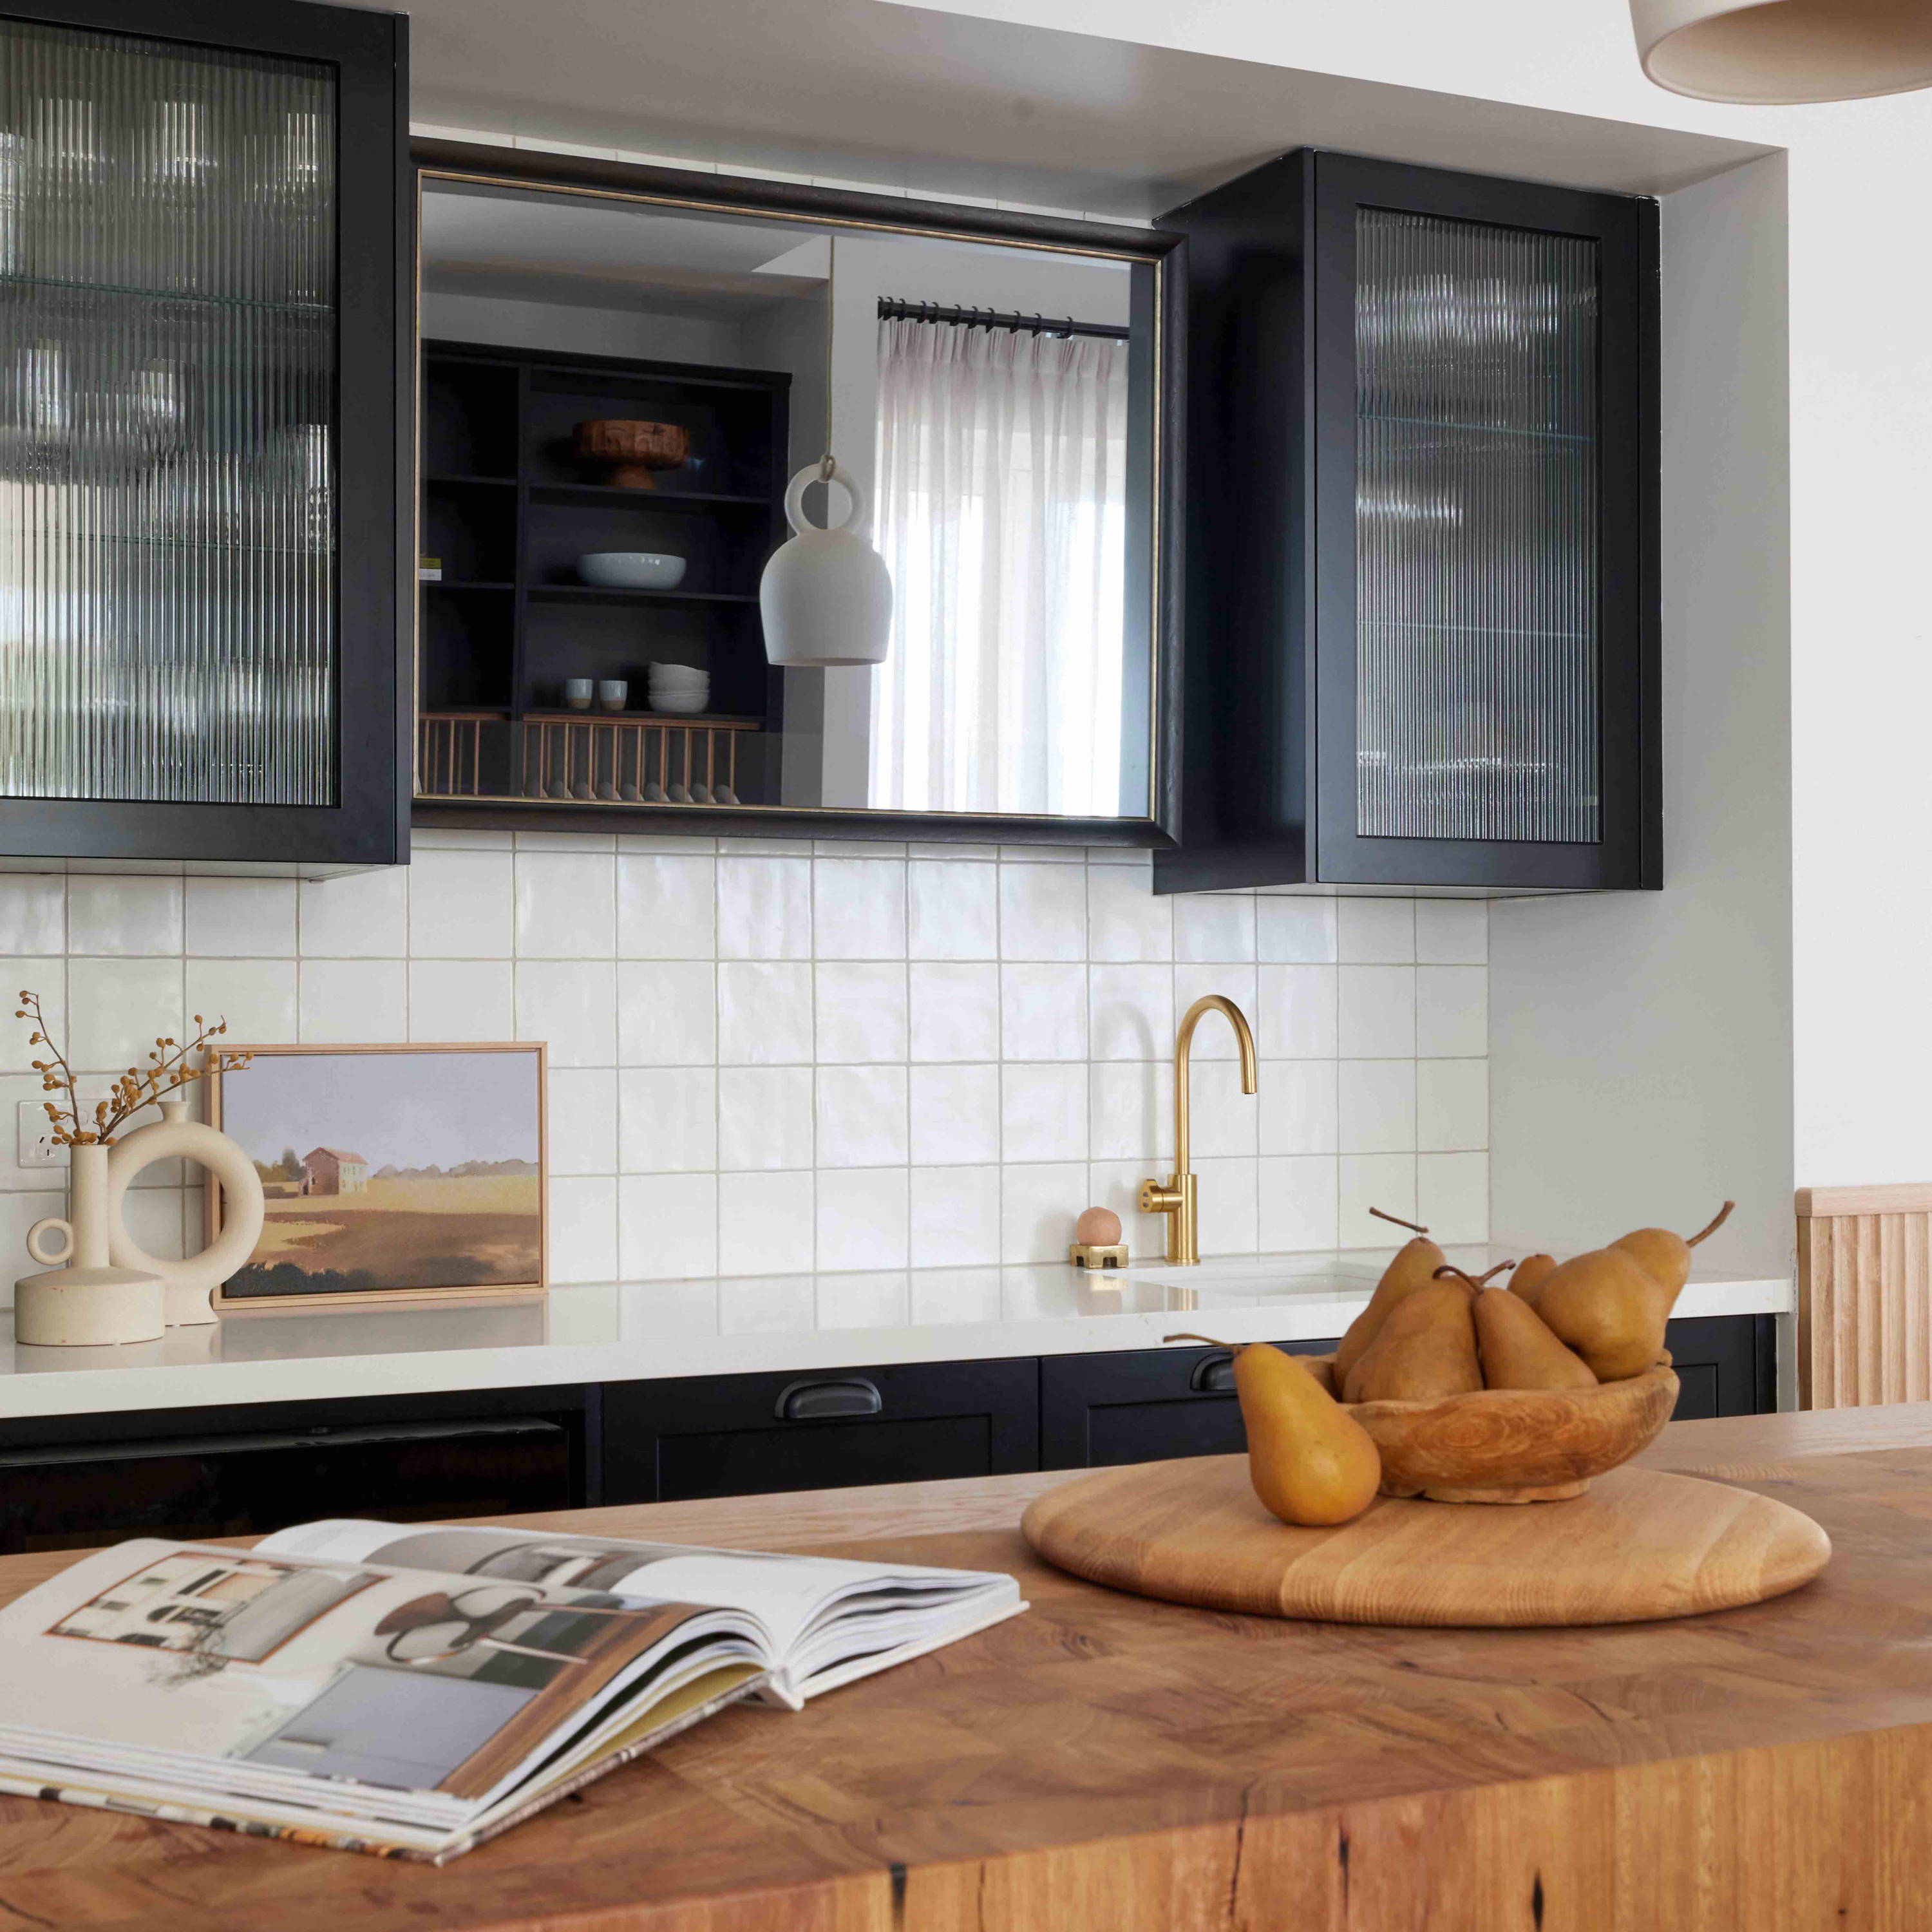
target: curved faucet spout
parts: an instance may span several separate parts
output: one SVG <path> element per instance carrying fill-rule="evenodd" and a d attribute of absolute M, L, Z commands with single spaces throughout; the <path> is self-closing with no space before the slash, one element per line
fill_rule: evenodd
<path fill-rule="evenodd" d="M 1201 1018 L 1212 1010 L 1225 1015 L 1235 1036 L 1240 1060 L 1242 1092 L 1250 1096 L 1258 1090 L 1257 1054 L 1250 1028 L 1238 1006 L 1225 995 L 1210 994 L 1196 1000 L 1183 1018 L 1177 1035 L 1174 1072 L 1175 1173 L 1184 1175 L 1191 1171 L 1190 1096 L 1191 1093 L 1191 1050 L 1193 1036 Z"/>
<path fill-rule="evenodd" d="M 1224 995 L 1213 993 L 1198 999 L 1186 1011 L 1178 1030 L 1174 1064 L 1175 1166 L 1165 1184 L 1150 1179 L 1142 1184 L 1138 1200 L 1141 1212 L 1166 1214 L 1168 1220 L 1166 1256 L 1170 1264 L 1188 1264 L 1198 1262 L 1198 1182 L 1191 1172 L 1190 1123 L 1191 1046 L 1199 1020 L 1210 1010 L 1224 1014 L 1234 1034 L 1240 1059 L 1242 1091 L 1250 1095 L 1257 1091 L 1258 1073 L 1256 1048 L 1250 1026 L 1238 1007 Z"/>

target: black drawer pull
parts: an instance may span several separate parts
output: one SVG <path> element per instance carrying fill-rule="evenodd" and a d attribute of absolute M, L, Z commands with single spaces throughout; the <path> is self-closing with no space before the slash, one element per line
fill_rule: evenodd
<path fill-rule="evenodd" d="M 884 1404 L 879 1390 L 870 1381 L 860 1378 L 802 1381 L 790 1383 L 778 1396 L 775 1412 L 778 1419 L 786 1420 L 814 1420 L 880 1414 Z"/>
<path fill-rule="evenodd" d="M 1226 1393 L 1234 1388 L 1234 1359 L 1231 1352 L 1221 1351 L 1202 1356 L 1196 1361 L 1190 1377 L 1190 1388 L 1198 1393 Z"/>

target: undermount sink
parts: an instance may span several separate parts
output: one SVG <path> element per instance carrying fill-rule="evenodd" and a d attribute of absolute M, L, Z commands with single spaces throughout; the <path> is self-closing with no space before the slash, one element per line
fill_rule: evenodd
<path fill-rule="evenodd" d="M 1304 1258 L 1230 1258 L 1183 1266 L 1166 1263 L 1136 1263 L 1120 1271 L 1123 1279 L 1211 1293 L 1221 1297 L 1258 1298 L 1372 1290 L 1384 1265 L 1381 1257 L 1367 1254 L 1359 1259 L 1331 1255 L 1312 1255 Z"/>

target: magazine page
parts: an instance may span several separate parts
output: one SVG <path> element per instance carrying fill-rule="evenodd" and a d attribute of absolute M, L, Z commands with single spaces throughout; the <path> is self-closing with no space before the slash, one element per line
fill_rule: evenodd
<path fill-rule="evenodd" d="M 769 1632 L 794 1691 L 805 1694 L 822 1687 L 810 1680 L 830 1666 L 861 1656 L 898 1661 L 892 1654 L 910 1643 L 927 1650 L 936 1624 L 946 1642 L 1024 1607 L 1014 1579 L 1002 1574 L 863 1562 L 805 1555 L 772 1554 L 472 1526 L 398 1525 L 358 1520 L 332 1520 L 296 1526 L 266 1539 L 259 1550 L 340 1561 L 376 1562 L 605 1592 L 638 1605 L 673 1600 L 734 1607 L 752 1613 Z"/>
<path fill-rule="evenodd" d="M 195 1799 L 172 1782 L 158 1784 L 126 1770 L 68 1772 L 44 1754 L 26 1760 L 0 1754 L 0 1792 L 314 1846 L 442 1864 L 740 1700 L 759 1674 L 755 1666 L 741 1664 L 718 1667 L 652 1704 L 648 1714 L 636 1718 L 592 1761 L 533 1778 L 456 1827 L 429 1826 L 375 1812 L 354 1816 L 331 1811 L 323 1804 L 242 1796 Z"/>
<path fill-rule="evenodd" d="M 754 1617 L 740 1611 L 668 1603 L 643 1608 L 602 1592 L 142 1540 L 93 1554 L 0 1610 L 0 1759 L 132 1786 L 159 1801 L 238 1799 L 446 1832 L 485 1810 L 536 1774 L 576 1768 L 608 1737 L 636 1727 L 644 1698 L 678 1690 L 719 1667 L 736 1666 L 746 1682 L 769 1662 L 769 1637 Z"/>

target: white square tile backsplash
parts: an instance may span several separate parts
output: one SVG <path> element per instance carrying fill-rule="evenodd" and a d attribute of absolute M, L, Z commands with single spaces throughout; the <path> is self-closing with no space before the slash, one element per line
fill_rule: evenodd
<path fill-rule="evenodd" d="M 768 1274 L 1052 1259 L 1062 1256 L 1078 1208 L 1096 1200 L 1120 1211 L 1136 1252 L 1158 1256 L 1163 1226 L 1132 1211 L 1138 1182 L 1172 1163 L 1173 1027 L 1199 993 L 1226 992 L 1249 1015 L 1262 1058 L 1258 1095 L 1239 1094 L 1230 1029 L 1211 1016 L 1196 1034 L 1193 1124 L 1204 1252 L 1388 1244 L 1369 1205 L 1427 1219 L 1444 1239 L 1482 1239 L 1487 1223 L 1487 913 L 1481 903 L 1226 896 L 1156 899 L 1142 853 L 1032 848 L 442 832 L 418 835 L 410 868 L 328 881 L 0 878 L 0 939 L 15 986 L 36 988 L 57 1023 L 70 1004 L 83 1070 L 106 1075 L 196 1012 L 229 1016 L 233 1036 L 283 1042 L 539 1037 L 550 1043 L 553 1271 L 557 1280 Z M 0 1242 L 58 1205 L 43 1172 L 17 1168 L 0 1147 Z M 153 1187 L 146 1214 L 198 1243 L 199 1193 Z M 0 1053 L 0 1104 L 30 1090 L 24 1028 L 16 1022 Z"/>

